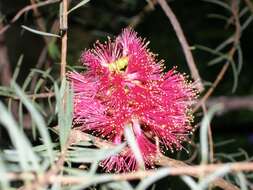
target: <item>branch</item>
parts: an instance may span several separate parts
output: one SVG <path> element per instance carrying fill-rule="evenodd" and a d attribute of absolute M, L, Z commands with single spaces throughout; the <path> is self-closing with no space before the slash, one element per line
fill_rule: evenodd
<path fill-rule="evenodd" d="M 249 8 L 253 15 L 253 5 L 252 1 L 248 0 L 245 0 L 245 2 Z"/>
<path fill-rule="evenodd" d="M 233 40 L 233 45 L 231 49 L 229 50 L 228 55 L 229 59 L 223 66 L 216 78 L 212 85 L 201 99 L 194 108 L 192 112 L 196 112 L 201 106 L 211 95 L 220 82 L 223 78 L 225 74 L 228 69 L 230 64 L 230 60 L 233 60 L 233 58 L 236 52 L 238 44 L 240 43 L 241 32 L 241 28 L 239 20 L 239 11 L 238 2 L 237 0 L 233 0 L 232 3 L 232 14 L 234 19 L 235 29 L 235 34 Z"/>
<path fill-rule="evenodd" d="M 132 17 L 128 25 L 130 27 L 135 28 L 142 20 L 146 13 L 150 12 L 154 10 L 154 6 L 157 2 L 157 0 L 149 0 L 147 5 L 136 15 Z"/>
<path fill-rule="evenodd" d="M 8 86 L 10 83 L 12 77 L 11 66 L 10 68 L 10 63 L 8 55 L 8 49 L 5 43 L 5 38 L 4 34 L 0 35 L 0 75 L 1 75 L 0 79 L 0 83 L 4 86 Z M 0 25 L 1 27 L 1 23 Z"/>
<path fill-rule="evenodd" d="M 206 175 L 212 173 L 225 166 L 229 166 L 231 172 L 236 172 L 245 171 L 243 172 L 253 171 L 253 162 L 243 162 L 233 163 L 219 164 L 199 165 L 191 166 L 181 161 L 166 157 L 159 153 L 156 158 L 156 164 L 162 166 L 167 166 L 162 169 L 167 170 L 167 175 L 170 176 L 188 175 L 194 177 L 199 177 L 204 174 Z M 12 181 L 19 180 L 29 180 L 34 183 L 34 187 L 38 187 L 38 185 L 43 185 L 57 183 L 70 185 L 83 184 L 86 182 L 90 185 L 90 180 L 91 180 L 89 176 L 62 176 L 58 174 L 65 161 L 66 149 L 65 149 L 56 163 L 57 167 L 53 167 L 47 172 L 44 175 L 36 176 L 36 174 L 32 172 L 22 173 L 8 173 L 7 178 Z M 88 141 L 93 142 L 95 146 L 103 148 L 111 148 L 115 146 L 115 145 L 107 141 L 91 135 L 84 133 L 77 129 L 72 129 L 66 148 L 67 147 L 80 141 Z M 127 173 L 117 174 L 106 174 L 106 179 L 101 182 L 128 180 L 143 179 L 149 176 L 153 176 L 158 170 L 148 170 L 146 171 L 139 171 Z M 239 190 L 238 187 L 228 182 L 221 178 L 218 178 L 212 182 L 212 185 L 219 187 L 225 190 Z M 99 182 L 99 178 L 103 175 L 99 174 L 91 178 L 97 178 L 96 183 Z M 58 127 L 55 127 L 54 130 L 59 131 Z"/>
<path fill-rule="evenodd" d="M 67 35 L 68 21 L 68 17 L 67 13 L 68 9 L 68 1 L 66 0 L 62 0 L 61 5 L 59 6 L 63 7 L 61 9 L 62 11 L 60 17 L 60 27 L 62 34 L 61 57 L 61 74 L 60 72 L 61 78 L 64 78 L 66 73 L 66 68 L 67 62 L 66 64 L 67 54 Z"/>
<path fill-rule="evenodd" d="M 185 163 L 185 162 L 173 159 L 165 156 L 161 154 L 159 154 L 155 159 L 156 166 L 157 165 L 169 167 L 171 167 L 167 170 L 169 171 L 168 175 L 189 175 L 193 177 L 200 177 L 200 175 L 206 174 L 215 171 L 225 165 L 219 164 L 215 164 L 207 165 L 207 169 L 206 166 L 190 166 Z M 100 138 L 81 132 L 78 128 L 76 129 L 72 129 L 70 136 L 70 141 L 74 144 L 81 141 L 90 141 L 96 146 L 100 148 L 111 148 L 115 146 L 114 144 Z M 227 190 L 239 190 L 236 186 L 228 182 L 221 178 L 218 178 L 212 183 L 213 185 L 221 188 Z M 150 174 L 154 175 L 154 171 L 150 170 L 152 171 L 146 171 L 145 172 L 150 172 Z M 125 175 L 129 175 L 129 178 L 132 179 L 131 174 L 136 175 L 134 174 L 136 173 L 127 174 Z M 251 168 L 250 170 L 253 170 L 253 167 L 252 162 L 249 168 Z M 244 171 L 244 169 L 248 168 L 243 166 L 243 170 L 241 171 Z"/>
<path fill-rule="evenodd" d="M 236 163 L 216 164 L 203 165 L 189 166 L 181 165 L 183 166 L 164 168 L 164 170 L 167 170 L 167 175 L 172 176 L 186 175 L 193 176 L 198 175 L 201 173 L 209 174 L 215 172 L 223 167 L 228 166 L 231 172 L 243 172 L 241 171 L 248 172 L 253 171 L 253 162 L 240 162 Z M 84 184 L 84 182 L 90 183 L 90 176 L 66 176 L 68 175 L 63 176 L 53 175 L 46 179 L 45 176 L 40 176 L 40 180 L 44 181 L 50 184 L 55 183 L 68 184 Z M 107 180 L 103 180 L 103 182 L 115 180 L 115 181 L 128 180 L 143 179 L 150 176 L 154 176 L 157 170 L 151 170 L 144 171 L 140 171 L 118 174 L 107 174 Z M 26 179 L 35 180 L 36 178 L 36 174 L 27 172 L 29 173 L 20 173 L 22 174 L 14 173 L 8 173 L 7 178 L 10 180 L 22 180 Z M 231 184 L 229 187 L 225 187 L 226 190 L 239 189 L 235 186 Z M 93 176 L 93 178 L 98 178 L 104 174 L 97 174 L 99 175 Z M 221 184 L 220 182 L 216 184 Z"/>
<path fill-rule="evenodd" d="M 220 113 L 228 112 L 234 110 L 238 110 L 242 109 L 253 110 L 253 96 L 236 97 L 232 97 L 220 96 L 222 97 L 218 97 L 210 98 L 206 103 L 208 107 L 210 107 L 216 104 L 223 104 L 223 109 Z"/>
<path fill-rule="evenodd" d="M 184 54 L 188 64 L 191 74 L 192 78 L 196 81 L 197 81 L 198 88 L 200 92 L 204 90 L 203 84 L 202 84 L 200 76 L 197 68 L 192 54 L 188 43 L 186 39 L 182 29 L 175 15 L 165 0 L 157 0 L 160 5 L 165 13 L 169 19 L 174 29 L 180 43 L 183 49 Z"/>
<path fill-rule="evenodd" d="M 55 3 L 60 2 L 60 0 L 49 0 L 35 4 L 32 4 L 25 7 L 18 12 L 12 19 L 8 25 L 6 25 L 0 29 L 0 34 L 4 33 L 11 25 L 10 24 L 12 24 L 16 22 L 23 14 L 35 8 L 41 7 L 44 6 Z"/>

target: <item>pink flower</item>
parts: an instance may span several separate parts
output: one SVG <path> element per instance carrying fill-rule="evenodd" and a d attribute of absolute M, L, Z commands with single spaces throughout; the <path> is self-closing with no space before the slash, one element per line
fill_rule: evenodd
<path fill-rule="evenodd" d="M 124 134 L 124 127 L 130 124 L 132 127 L 146 166 L 148 168 L 154 166 L 154 158 L 159 150 L 159 145 L 164 147 L 173 151 L 174 149 L 178 150 L 182 148 L 182 142 L 187 141 L 189 133 L 192 131 L 191 123 L 192 117 L 190 108 L 196 97 L 196 92 L 192 84 L 187 82 L 184 76 L 173 69 L 163 74 L 163 66 L 147 48 L 147 44 L 130 29 L 126 29 L 113 41 L 109 40 L 104 44 L 96 43 L 93 49 L 85 51 L 82 55 L 81 60 L 83 64 L 87 66 L 87 72 L 80 74 L 75 72 L 69 73 L 69 77 L 72 82 L 74 91 L 74 124 L 80 126 L 81 130 L 88 132 L 112 142 L 115 144 L 120 144 L 125 141 Z M 108 172 L 113 170 L 119 172 L 136 170 L 138 166 L 131 150 L 128 148 L 119 154 L 103 161 L 101 164 Z"/>

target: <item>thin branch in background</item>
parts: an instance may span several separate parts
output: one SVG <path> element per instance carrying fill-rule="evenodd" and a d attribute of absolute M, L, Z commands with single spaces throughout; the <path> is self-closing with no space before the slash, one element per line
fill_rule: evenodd
<path fill-rule="evenodd" d="M 74 144 L 81 141 L 88 142 L 90 142 L 99 148 L 111 148 L 115 147 L 115 145 L 107 141 L 91 135 L 86 133 L 81 132 L 79 129 L 72 129 L 70 136 L 71 142 Z M 161 154 L 159 154 L 155 159 L 156 166 L 157 165 L 162 166 L 175 168 L 182 167 L 188 167 L 189 165 L 182 161 L 173 159 L 165 156 Z M 240 190 L 236 186 L 226 181 L 221 178 L 219 178 L 212 183 L 212 185 L 219 187 L 226 190 Z M 199 176 L 204 173 L 197 173 L 197 172 L 194 174 L 189 174 L 193 177 L 199 177 Z M 54 130 L 58 131 L 58 127 L 55 127 Z"/>
<path fill-rule="evenodd" d="M 157 5 L 157 0 L 149 0 L 147 5 L 143 8 L 141 12 L 140 12 L 136 15 L 132 17 L 128 25 L 130 27 L 134 28 L 142 21 L 144 16 L 145 16 L 145 14 L 154 10 L 155 9 L 154 7 L 156 3 Z"/>
<path fill-rule="evenodd" d="M 175 15 L 165 0 L 158 0 L 158 2 L 162 8 L 169 19 L 172 25 L 179 40 L 184 52 L 188 65 L 192 75 L 193 79 L 198 82 L 198 88 L 200 92 L 204 90 L 203 83 L 202 85 L 201 79 L 192 54 L 188 43 L 186 39 L 182 29 Z M 210 154 L 209 158 L 211 163 L 213 163 L 214 157 L 214 150 L 212 134 L 211 127 L 209 123 L 208 134 L 209 146 Z M 201 104 L 204 114 L 206 114 L 207 110 L 205 104 L 205 102 L 201 102 L 203 103 Z"/>
<path fill-rule="evenodd" d="M 8 53 L 8 49 L 5 43 L 5 36 L 4 34 L 0 34 L 0 69 L 1 81 L 0 81 L 3 86 L 9 86 L 12 77 L 12 73 L 9 60 Z M 1 23 L 0 25 L 1 27 Z"/>
<path fill-rule="evenodd" d="M 225 166 L 229 166 L 231 172 L 235 172 L 244 171 L 246 172 L 253 171 L 253 162 L 242 162 L 234 163 L 216 164 L 200 165 L 190 166 L 185 163 L 181 161 L 169 158 L 162 155 L 158 155 L 156 159 L 156 164 L 169 167 L 168 169 L 164 168 L 164 170 L 168 170 L 168 176 L 188 175 L 194 177 L 198 177 L 203 173 L 206 175 L 216 171 L 221 168 Z M 23 174 L 15 173 L 9 173 L 7 177 L 12 181 L 16 180 L 20 180 L 29 179 L 33 181 L 39 180 L 39 182 L 43 182 L 45 184 L 51 184 L 57 182 L 64 184 L 83 184 L 83 182 L 90 180 L 86 177 L 74 176 L 61 176 L 54 173 L 47 174 L 43 175 L 38 178 L 34 173 L 21 173 Z M 88 141 L 93 142 L 95 146 L 100 147 L 107 148 L 115 146 L 113 144 L 94 136 L 84 133 L 77 129 L 73 129 L 71 132 L 68 145 L 76 143 L 80 141 Z M 109 174 L 106 176 L 111 176 L 110 181 L 142 179 L 149 176 L 155 175 L 156 170 L 151 170 L 147 171 L 140 171 L 128 173 L 118 174 Z M 225 190 L 239 190 L 238 187 L 226 181 L 221 178 L 218 178 L 212 182 L 212 185 L 221 188 Z M 61 166 L 64 162 L 64 159 L 58 159 L 61 160 Z M 57 127 L 54 129 L 58 130 Z"/>
<path fill-rule="evenodd" d="M 33 12 L 34 16 L 38 19 L 35 19 L 37 25 L 39 30 L 42 31 L 46 31 L 46 25 L 44 20 L 42 16 L 41 18 L 40 15 L 41 15 L 38 9 L 38 7 L 34 6 L 35 4 L 36 6 L 36 1 L 34 0 L 30 0 L 32 6 L 33 4 L 34 8 L 33 6 Z M 46 44 L 48 44 L 50 42 L 50 38 L 46 37 L 48 36 L 43 36 L 43 38 Z"/>
<path fill-rule="evenodd" d="M 44 37 L 44 39 L 46 44 L 44 48 L 42 50 L 39 57 L 37 62 L 35 68 L 40 69 L 45 65 L 48 67 L 52 64 L 50 59 L 46 59 L 48 58 L 48 50 L 50 43 L 54 43 L 55 40 L 56 42 L 56 38 L 52 38 L 47 41 L 46 41 Z M 59 33 L 57 32 L 59 29 L 59 19 L 57 18 L 53 23 L 50 30 L 50 33 Z M 35 73 L 31 82 L 31 86 L 30 88 L 31 92 L 33 92 L 35 88 L 38 77 L 38 73 Z"/>
<path fill-rule="evenodd" d="M 188 175 L 191 176 L 199 175 L 201 173 L 209 174 L 218 170 L 223 167 L 228 166 L 231 172 L 237 172 L 244 171 L 248 172 L 253 171 L 253 163 L 251 162 L 247 163 L 243 162 L 236 162 L 238 163 L 216 164 L 203 165 L 189 166 L 182 166 L 166 168 L 163 168 L 164 172 L 166 171 L 168 176 Z M 41 175 L 39 178 L 33 173 L 26 172 L 28 173 L 20 173 L 22 174 L 14 173 L 8 173 L 7 178 L 12 181 L 17 180 L 23 180 L 27 179 L 34 180 L 38 179 L 43 182 L 48 184 L 57 183 L 70 185 L 70 184 L 74 185 L 86 183 L 92 185 L 89 181 L 90 181 L 90 176 L 72 176 L 64 175 L 66 176 L 54 175 L 49 176 Z M 149 176 L 153 176 L 157 170 L 153 170 L 145 171 L 139 170 L 139 171 L 127 173 L 117 174 L 107 174 L 106 177 L 107 180 L 103 180 L 106 178 L 102 178 L 102 182 L 117 181 L 130 180 L 143 179 Z M 225 190 L 239 190 L 239 188 L 232 184 L 226 183 L 220 181 L 215 183 L 219 187 Z M 99 177 L 103 177 L 97 174 L 96 178 L 99 183 Z M 214 181 L 222 180 L 219 178 Z"/>
<path fill-rule="evenodd" d="M 246 4 L 252 13 L 253 15 L 253 2 L 249 0 L 244 0 Z"/>
<path fill-rule="evenodd" d="M 211 95 L 220 82 L 223 78 L 226 72 L 229 67 L 229 63 L 225 63 L 220 71 L 212 85 L 205 94 L 198 102 L 195 107 L 194 106 L 193 112 L 195 112 L 201 107 L 203 103 L 207 101 L 207 100 Z"/>
<path fill-rule="evenodd" d="M 175 15 L 165 0 L 157 0 L 160 5 L 165 13 L 169 19 L 174 29 L 180 43 L 183 49 L 184 54 L 188 64 L 188 66 L 190 70 L 192 78 L 197 82 L 197 86 L 200 92 L 204 90 L 203 84 L 202 84 L 200 76 L 197 68 L 192 54 L 188 43 L 186 39 L 182 29 Z"/>
<path fill-rule="evenodd" d="M 55 3 L 60 2 L 60 0 L 48 0 L 46 1 L 40 2 L 36 4 L 29 5 L 20 10 L 12 19 L 9 24 L 6 25 L 1 27 L 0 30 L 0 34 L 1 34 L 8 30 L 11 25 L 12 24 L 16 22 L 23 14 L 29 11 L 35 9 L 33 8 L 38 7 L 36 8 L 44 6 Z"/>
<path fill-rule="evenodd" d="M 214 161 L 214 146 L 212 133 L 210 121 L 208 124 L 208 136 L 209 152 L 209 159 L 210 163 L 213 163 Z M 207 115 L 207 108 L 206 103 L 203 103 L 202 105 L 202 109 L 205 116 Z"/>
<path fill-rule="evenodd" d="M 237 0 L 233 0 L 232 3 L 232 13 L 234 18 L 235 26 L 235 32 L 233 40 L 233 45 L 231 49 L 229 50 L 228 55 L 230 60 L 233 60 L 233 58 L 236 52 L 238 44 L 240 43 L 241 31 L 241 29 L 239 19 L 239 14 L 238 9 L 239 9 Z M 216 78 L 212 85 L 205 94 L 199 101 L 193 109 L 193 112 L 195 112 L 201 107 L 203 103 L 207 101 L 207 100 L 211 95 L 223 78 L 230 65 L 230 61 L 227 61 L 223 66 Z"/>
<path fill-rule="evenodd" d="M 60 29 L 62 33 L 61 48 L 61 70 L 60 74 L 61 78 L 64 78 L 66 73 L 67 57 L 67 37 L 68 19 L 68 13 L 67 15 L 68 7 L 68 2 L 67 0 L 63 0 L 60 5 L 61 6 L 60 11 Z"/>
<path fill-rule="evenodd" d="M 206 103 L 208 107 L 210 107 L 216 104 L 223 104 L 223 109 L 217 113 L 221 114 L 224 113 L 225 113 L 230 111 L 246 109 L 244 110 L 253 110 L 253 96 L 235 97 L 231 97 L 221 96 L 219 97 L 210 98 Z"/>

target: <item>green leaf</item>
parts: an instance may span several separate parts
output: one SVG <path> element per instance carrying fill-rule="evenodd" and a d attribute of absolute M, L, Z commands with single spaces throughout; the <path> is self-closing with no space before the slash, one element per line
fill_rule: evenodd
<path fill-rule="evenodd" d="M 0 153 L 0 177 L 1 175 L 0 180 L 0 189 L 6 189 L 10 188 L 10 186 L 8 178 L 6 177 L 7 171 L 2 158 L 2 156 Z"/>
<path fill-rule="evenodd" d="M 17 63 L 17 67 L 16 65 L 12 79 L 14 81 L 16 81 L 18 75 L 20 70 L 20 67 L 23 61 L 23 56 L 24 58 L 23 53 L 19 58 Z"/>
<path fill-rule="evenodd" d="M 229 18 L 223 15 L 217 14 L 208 14 L 208 18 L 214 18 L 226 21 L 230 19 Z"/>
<path fill-rule="evenodd" d="M 226 174 L 231 170 L 231 168 L 229 164 L 227 164 L 223 166 L 212 173 L 206 176 L 200 181 L 198 185 L 200 189 L 206 189 L 209 185 L 209 184 L 217 179 L 222 177 Z"/>
<path fill-rule="evenodd" d="M 70 150 L 68 153 L 67 159 L 72 162 L 83 163 L 90 163 L 103 160 L 112 156 L 119 153 L 125 146 L 125 144 L 121 144 L 113 148 L 97 149 L 92 148 L 88 148 L 74 147 L 74 150 Z"/>
<path fill-rule="evenodd" d="M 82 1 L 68 11 L 67 14 L 68 14 L 77 9 L 89 2 L 89 0 L 82 0 Z"/>
<path fill-rule="evenodd" d="M 249 25 L 253 20 L 253 15 L 250 15 L 242 25 L 241 23 L 241 31 L 244 31 Z"/>
<path fill-rule="evenodd" d="M 208 130 L 210 123 L 211 119 L 215 113 L 216 112 L 222 109 L 222 105 L 221 104 L 217 104 L 210 108 L 210 110 L 208 112 L 204 117 L 201 122 L 200 133 L 200 141 L 201 153 L 201 157 L 202 161 L 201 162 L 202 164 L 206 164 L 208 161 L 208 149 L 209 151 L 208 142 Z"/>
<path fill-rule="evenodd" d="M 224 60 L 227 60 L 228 58 L 228 56 L 226 55 L 222 56 L 220 56 L 213 59 L 206 64 L 210 66 L 211 66 L 216 64 Z"/>
<path fill-rule="evenodd" d="M 229 11 L 231 11 L 231 7 L 227 4 L 222 1 L 216 0 L 202 0 L 210 3 L 216 4 L 228 10 Z"/>
<path fill-rule="evenodd" d="M 201 45 L 194 45 L 195 48 L 205 51 L 212 54 L 220 56 L 224 56 L 224 54 L 214 49 L 212 49 L 208 47 Z"/>
<path fill-rule="evenodd" d="M 24 131 L 21 131 L 17 125 L 17 124 L 12 116 L 5 107 L 1 101 L 0 104 L 0 121 L 6 129 L 7 130 L 11 140 L 16 149 L 17 153 L 17 157 L 21 167 L 24 171 L 33 170 L 39 170 L 38 158 L 37 158 L 32 149 L 32 147 L 30 143 L 23 132 Z"/>
<path fill-rule="evenodd" d="M 129 190 L 133 190 L 133 188 L 130 184 L 129 182 L 125 181 L 114 181 L 116 182 L 112 182 L 104 185 L 106 188 L 111 190 L 112 189 L 117 190 L 121 189 L 124 190 L 122 189 Z"/>
<path fill-rule="evenodd" d="M 61 148 L 63 149 L 67 142 L 72 125 L 73 104 L 72 106 L 73 93 L 72 90 L 71 90 L 68 82 L 64 79 L 62 81 L 62 85 L 60 89 L 59 94 L 56 95 L 58 103 L 57 104 L 59 112 L 58 113 L 58 117 L 59 131 Z"/>
<path fill-rule="evenodd" d="M 240 45 L 239 44 L 237 48 L 238 58 L 238 65 L 237 69 L 238 75 L 239 75 L 242 69 L 243 63 L 243 53 Z"/>
<path fill-rule="evenodd" d="M 59 58 L 60 56 L 60 52 L 58 47 L 55 41 L 53 39 L 48 45 L 48 52 L 51 58 L 55 60 Z"/>
<path fill-rule="evenodd" d="M 234 80 L 232 89 L 232 93 L 234 93 L 236 91 L 238 84 L 238 73 L 235 62 L 233 61 L 235 60 L 230 60 L 231 65 L 233 73 L 233 78 Z"/>
<path fill-rule="evenodd" d="M 44 120 L 40 113 L 37 110 L 34 106 L 31 100 L 27 98 L 23 91 L 14 83 L 16 82 L 12 82 L 12 86 L 17 95 L 23 103 L 27 109 L 30 113 L 32 118 L 37 126 L 39 132 L 42 138 L 43 142 L 47 147 L 47 152 L 51 163 L 53 163 L 54 157 L 52 147 L 52 142 Z"/>
<path fill-rule="evenodd" d="M 155 175 L 150 176 L 142 180 L 141 181 L 138 185 L 135 190 L 144 190 L 146 189 L 155 182 L 160 179 L 168 175 L 169 175 L 169 169 L 167 168 L 161 168 L 163 169 L 158 169 L 155 173 Z"/>
<path fill-rule="evenodd" d="M 245 176 L 242 172 L 239 172 L 235 175 L 237 176 L 239 180 L 240 188 L 242 190 L 248 190 L 247 185 L 247 180 Z"/>
<path fill-rule="evenodd" d="M 56 34 L 49 33 L 37 30 L 31 28 L 23 25 L 21 27 L 24 29 L 36 34 L 44 36 L 53 37 L 61 38 L 62 37 Z"/>
<path fill-rule="evenodd" d="M 180 178 L 189 186 L 191 190 L 202 190 L 204 189 L 200 189 L 197 184 L 193 179 L 194 178 L 184 175 L 180 176 Z"/>

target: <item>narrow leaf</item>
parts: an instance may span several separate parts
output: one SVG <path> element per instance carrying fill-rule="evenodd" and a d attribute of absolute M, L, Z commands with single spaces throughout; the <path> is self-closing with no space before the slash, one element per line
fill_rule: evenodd
<path fill-rule="evenodd" d="M 0 121 L 6 129 L 7 130 L 11 140 L 16 149 L 17 153 L 18 160 L 22 169 L 26 171 L 33 169 L 38 170 L 39 168 L 38 159 L 32 150 L 32 147 L 30 143 L 24 133 L 18 127 L 16 122 L 13 117 L 8 111 L 5 107 L 1 101 L 0 103 Z"/>
<path fill-rule="evenodd" d="M 206 164 L 208 161 L 208 149 L 209 151 L 208 142 L 208 130 L 210 123 L 212 116 L 213 118 L 214 113 L 221 109 L 222 107 L 222 105 L 218 104 L 216 105 L 214 105 L 204 117 L 201 122 L 200 133 L 200 141 L 201 153 L 201 157 L 202 161 L 201 162 L 202 164 Z"/>
<path fill-rule="evenodd" d="M 136 188 L 136 190 L 144 190 L 146 189 L 155 182 L 160 179 L 163 178 L 169 174 L 169 169 L 167 168 L 163 168 L 158 170 L 157 170 L 155 174 L 155 175 L 150 176 L 144 179 L 140 182 Z"/>
<path fill-rule="evenodd" d="M 7 189 L 11 186 L 9 186 L 9 181 L 6 176 L 7 172 L 1 155 L 0 153 L 0 177 L 1 175 L 0 180 L 0 189 Z"/>
<path fill-rule="evenodd" d="M 77 9 L 89 2 L 89 0 L 82 0 L 82 1 L 68 11 L 67 14 L 68 14 Z"/>
<path fill-rule="evenodd" d="M 32 118 L 37 126 L 39 132 L 43 140 L 43 143 L 47 146 L 47 150 L 48 156 L 51 162 L 52 164 L 54 159 L 53 157 L 52 142 L 44 120 L 41 115 L 33 105 L 32 101 L 26 97 L 26 96 L 22 90 L 13 82 L 12 81 L 12 85 L 17 95 L 23 103 L 30 113 Z"/>
<path fill-rule="evenodd" d="M 23 61 L 23 57 L 24 59 L 23 53 L 19 58 L 17 63 L 17 67 L 16 65 L 14 72 L 12 79 L 12 80 L 16 81 L 17 78 L 20 70 L 20 67 Z"/>
<path fill-rule="evenodd" d="M 69 83 L 64 79 L 63 79 L 61 88 L 59 93 L 61 93 L 55 97 L 58 97 L 57 101 L 58 101 L 57 105 L 59 106 L 58 119 L 59 126 L 60 140 L 61 148 L 63 149 L 67 142 L 72 125 L 72 117 L 73 107 L 72 103 L 73 95 L 72 91 L 69 86 Z"/>
<path fill-rule="evenodd" d="M 49 33 L 37 30 L 31 28 L 24 25 L 20 26 L 24 29 L 36 34 L 44 36 L 53 37 L 61 38 L 59 37 L 62 37 L 56 34 Z"/>

